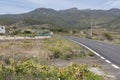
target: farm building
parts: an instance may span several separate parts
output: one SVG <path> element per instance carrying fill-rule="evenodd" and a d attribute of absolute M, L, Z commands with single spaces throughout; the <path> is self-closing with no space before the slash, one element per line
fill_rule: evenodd
<path fill-rule="evenodd" d="M 5 34 L 5 27 L 4 26 L 0 26 L 0 34 Z"/>
<path fill-rule="evenodd" d="M 53 34 L 53 32 L 48 31 L 44 30 L 46 31 L 42 30 L 44 31 L 39 31 L 37 32 L 37 36 L 52 36 Z"/>

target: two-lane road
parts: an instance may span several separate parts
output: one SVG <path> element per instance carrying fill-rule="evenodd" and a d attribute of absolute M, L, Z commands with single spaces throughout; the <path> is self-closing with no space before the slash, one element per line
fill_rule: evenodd
<path fill-rule="evenodd" d="M 103 42 L 93 40 L 85 39 L 78 38 L 72 37 L 64 37 L 66 38 L 74 41 L 82 44 L 88 47 L 96 52 L 110 61 L 120 67 L 120 46 L 119 45 L 111 44 Z"/>

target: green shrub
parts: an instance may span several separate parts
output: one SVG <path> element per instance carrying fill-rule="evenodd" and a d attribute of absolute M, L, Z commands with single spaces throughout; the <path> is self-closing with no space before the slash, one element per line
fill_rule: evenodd
<path fill-rule="evenodd" d="M 108 33 L 104 33 L 104 37 L 108 40 L 113 40 L 112 36 Z"/>
<path fill-rule="evenodd" d="M 24 33 L 22 34 L 31 34 L 32 32 L 28 30 L 26 30 L 22 32 Z"/>
<path fill-rule="evenodd" d="M 82 58 L 86 56 L 86 52 L 83 50 L 81 50 L 80 53 L 79 57 L 80 56 Z"/>
<path fill-rule="evenodd" d="M 92 57 L 96 55 L 94 53 L 89 51 L 87 54 L 87 55 Z"/>
<path fill-rule="evenodd" d="M 10 59 L 11 65 L 8 67 L 7 67 L 2 64 L 0 64 L 0 80 L 60 80 L 58 79 L 63 80 L 102 80 L 104 79 L 100 76 L 96 75 L 88 70 L 88 67 L 85 65 L 84 64 L 78 65 L 74 63 L 64 68 L 60 68 L 52 66 L 50 66 L 40 65 L 35 63 L 31 60 L 27 60 L 15 62 L 12 58 L 11 61 Z"/>
<path fill-rule="evenodd" d="M 33 47 L 33 44 L 32 43 L 28 41 L 25 41 L 21 44 L 24 49 L 28 49 Z"/>
<path fill-rule="evenodd" d="M 9 45 L 7 44 L 5 45 L 0 45 L 0 49 L 8 49 L 9 47 Z"/>
<path fill-rule="evenodd" d="M 86 37 L 88 39 L 92 39 L 92 37 L 91 36 L 87 34 Z"/>
<path fill-rule="evenodd" d="M 80 52 L 79 52 L 81 49 L 82 48 L 78 45 L 77 45 L 74 43 L 68 40 L 58 37 L 55 37 L 48 40 L 45 40 L 44 43 L 44 47 L 51 51 L 52 51 L 53 55 L 51 55 L 55 58 L 64 58 L 65 59 L 75 57 L 75 56 L 78 57 Z"/>

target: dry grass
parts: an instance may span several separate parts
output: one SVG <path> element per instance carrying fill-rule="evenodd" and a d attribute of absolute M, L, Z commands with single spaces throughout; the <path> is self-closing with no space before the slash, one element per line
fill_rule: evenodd
<path fill-rule="evenodd" d="M 9 59 L 13 58 L 14 59 L 17 61 L 21 60 L 22 59 L 32 59 L 36 61 L 34 62 L 39 62 L 41 64 L 43 63 L 44 64 L 50 61 L 51 60 L 58 58 L 67 59 L 69 59 L 79 57 L 91 56 L 92 54 L 93 53 L 89 54 L 89 51 L 86 50 L 72 42 L 60 37 L 54 36 L 53 38 L 44 40 L 29 40 L 17 41 L 13 42 L 15 41 L 1 42 L 0 45 L 0 60 L 5 62 L 5 64 L 9 64 Z"/>
<path fill-rule="evenodd" d="M 32 59 L 30 58 L 39 59 L 37 58 L 42 59 L 49 59 L 49 54 L 52 53 L 43 47 L 43 43 L 39 40 L 30 40 L 28 41 L 24 40 L 26 41 L 20 41 L 12 42 L 14 41 L 4 42 L 0 43 L 0 56 L 2 61 L 5 61 L 5 64 L 7 60 L 8 62 L 10 58 L 14 58 L 16 60 L 25 59 L 25 58 L 29 59 L 27 58 Z"/>

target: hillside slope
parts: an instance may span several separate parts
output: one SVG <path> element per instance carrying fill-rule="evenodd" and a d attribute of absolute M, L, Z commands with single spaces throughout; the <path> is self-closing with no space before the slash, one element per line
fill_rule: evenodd
<path fill-rule="evenodd" d="M 111 27 L 115 27 L 112 25 L 117 24 L 119 24 L 119 18 L 117 17 L 120 17 L 120 9 L 101 10 L 92 10 L 90 9 L 80 10 L 76 8 L 72 8 L 70 9 L 57 11 L 52 9 L 46 8 L 39 8 L 35 10 L 27 13 L 13 15 L 11 14 L 4 15 L 0 15 L 0 24 L 5 25 L 11 25 L 17 23 L 23 24 L 24 26 L 33 25 L 50 24 L 56 27 L 57 25 L 57 27 L 72 28 L 80 28 L 78 29 L 85 28 L 90 28 L 91 19 L 92 19 L 94 27 L 95 26 L 110 27 L 107 25 L 113 26 Z M 109 23 L 113 21 L 114 21 L 114 23 Z M 118 28 L 120 26 L 114 26 Z"/>

